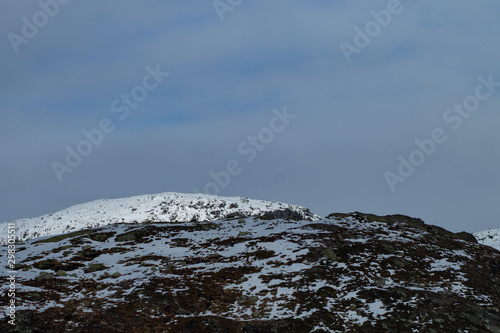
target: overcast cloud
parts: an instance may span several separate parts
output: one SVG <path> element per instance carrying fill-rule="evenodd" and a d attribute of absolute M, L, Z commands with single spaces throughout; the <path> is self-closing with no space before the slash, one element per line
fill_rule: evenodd
<path fill-rule="evenodd" d="M 456 111 L 447 115 L 461 118 L 461 125 L 444 117 L 446 110 L 476 94 L 479 78 L 500 82 L 499 56 L 500 5 L 499 1 L 369 1 L 298 1 L 220 0 L 233 10 L 216 9 L 213 1 L 79 1 L 57 0 L 25 1 L 5 0 L 0 15 L 0 180 L 0 221 L 37 216 L 91 200 L 172 191 L 183 192 L 204 191 L 205 185 L 213 181 L 209 174 L 225 170 L 229 161 L 236 161 L 239 167 L 226 186 L 216 186 L 222 196 L 239 196 L 301 204 L 322 215 L 337 212 L 359 211 L 380 214 L 407 214 L 454 231 L 474 231 L 500 227 L 498 215 L 500 154 L 497 146 L 500 141 L 500 87 L 480 87 L 480 93 L 489 95 L 463 117 Z M 81 131 L 98 129 L 104 118 L 112 129 L 71 172 L 54 172 L 54 163 L 67 166 L 67 146 L 76 150 L 86 138 Z M 434 129 L 441 129 L 446 141 L 434 144 L 431 154 L 413 153 L 415 165 L 410 175 L 402 177 L 399 156 L 407 160 L 418 147 L 413 141 L 431 139 Z M 146 95 L 134 108 L 122 100 L 122 95 L 134 93 Z M 376 23 L 372 12 L 392 11 L 390 22 Z M 361 46 L 356 27 L 363 31 L 370 21 L 369 41 Z M 340 46 L 346 43 L 358 49 L 346 57 Z M 273 120 L 277 112 L 288 112 L 289 119 Z M 387 171 L 405 181 L 387 182 Z M 27 21 L 39 30 L 35 33 L 25 26 Z M 248 136 L 260 137 L 254 146 Z M 166 76 L 151 75 L 157 69 Z"/>

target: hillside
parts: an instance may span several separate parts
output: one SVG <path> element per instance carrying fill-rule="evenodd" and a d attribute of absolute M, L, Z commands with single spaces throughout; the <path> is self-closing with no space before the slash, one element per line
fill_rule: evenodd
<path fill-rule="evenodd" d="M 500 332 L 500 252 L 477 242 L 472 235 L 465 233 L 456 234 L 403 215 L 381 216 L 360 213 L 334 214 L 317 220 L 290 216 L 279 217 L 270 209 L 265 216 L 228 217 L 208 222 L 191 221 L 179 223 L 170 221 L 135 224 L 116 223 L 55 236 L 40 237 L 17 244 L 17 297 L 20 303 L 16 313 L 16 332 L 335 332 Z M 0 300 L 7 305 L 6 283 L 2 283 Z M 0 331 L 12 329 L 3 317 Z"/>

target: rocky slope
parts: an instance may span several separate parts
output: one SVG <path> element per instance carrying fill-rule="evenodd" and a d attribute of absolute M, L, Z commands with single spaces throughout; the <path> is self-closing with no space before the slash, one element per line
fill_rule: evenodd
<path fill-rule="evenodd" d="M 21 241 L 37 237 L 60 234 L 117 223 L 165 222 L 170 221 L 180 222 L 201 221 L 209 221 L 234 216 L 246 217 L 251 216 L 260 216 L 280 218 L 289 217 L 305 219 L 310 218 L 315 219 L 319 218 L 304 207 L 282 203 L 257 200 L 239 197 L 224 197 L 201 194 L 186 194 L 171 192 L 161 193 L 162 194 L 136 196 L 128 198 L 99 200 L 74 206 L 64 210 L 39 217 L 9 221 L 16 224 L 17 238 Z M 5 244 L 7 233 L 0 235 L 0 244 Z M 6 223 L 0 223 L 0 229 L 7 229 Z"/>
<path fill-rule="evenodd" d="M 8 325 L 5 317 L 1 320 L 0 331 L 26 332 L 342 332 L 500 332 L 500 252 L 477 242 L 471 234 L 463 233 L 455 234 L 413 218 L 397 215 L 383 217 L 361 213 L 333 214 L 315 221 L 292 216 L 276 217 L 270 212 L 268 216 L 228 218 L 209 222 L 114 224 L 60 235 L 36 238 L 17 245 L 17 307 L 15 328 Z M 6 281 L 0 287 L 2 304 L 8 304 Z"/>

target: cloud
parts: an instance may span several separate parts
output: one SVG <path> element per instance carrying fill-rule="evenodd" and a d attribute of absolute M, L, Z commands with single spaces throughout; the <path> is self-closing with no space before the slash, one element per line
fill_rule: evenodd
<path fill-rule="evenodd" d="M 478 76 L 491 74 L 500 81 L 496 57 L 500 47 L 495 35 L 499 24 L 494 15 L 500 5 L 493 1 L 475 3 L 456 1 L 453 5 L 428 1 L 412 2 L 400 0 L 404 9 L 347 64 L 339 46 L 341 42 L 353 43 L 356 26 L 363 29 L 375 12 L 387 8 L 387 0 L 358 4 L 344 2 L 307 1 L 244 1 L 221 22 L 211 2 L 177 2 L 93 1 L 69 3 L 15 54 L 6 36 L 10 32 L 20 33 L 23 15 L 30 19 L 40 8 L 37 2 L 7 1 L 0 17 L 0 31 L 4 37 L 0 48 L 2 80 L 0 84 L 0 135 L 1 221 L 38 215 L 89 200 L 167 191 L 189 192 L 209 182 L 209 172 L 221 170 L 232 159 L 242 160 L 237 145 L 269 124 L 272 109 L 285 107 L 298 117 L 244 168 L 221 193 L 303 204 L 320 213 L 357 210 L 384 214 L 397 213 L 410 214 L 450 229 L 474 231 L 499 225 L 494 211 L 497 185 L 494 176 L 500 159 L 493 153 L 497 135 L 499 93 L 495 94 L 456 131 L 448 131 L 450 139 L 392 194 L 382 174 L 397 167 L 398 156 L 415 150 L 414 140 L 428 136 L 434 128 L 447 126 L 442 119 L 444 111 L 474 91 Z M 52 161 L 65 161 L 65 146 L 75 147 L 84 137 L 81 130 L 95 128 L 103 118 L 109 118 L 117 128 L 60 184 L 51 167 Z M 111 102 L 141 83 L 147 68 L 158 64 L 171 75 L 122 121 L 111 109 Z"/>

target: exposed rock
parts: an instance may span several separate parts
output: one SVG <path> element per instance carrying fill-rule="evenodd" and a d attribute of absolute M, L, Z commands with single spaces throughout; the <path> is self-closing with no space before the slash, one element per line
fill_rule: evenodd
<path fill-rule="evenodd" d="M 475 238 L 473 234 L 462 231 L 464 232 L 459 232 L 454 234 L 454 236 L 455 238 L 460 239 L 471 242 L 478 243 L 477 239 Z"/>

